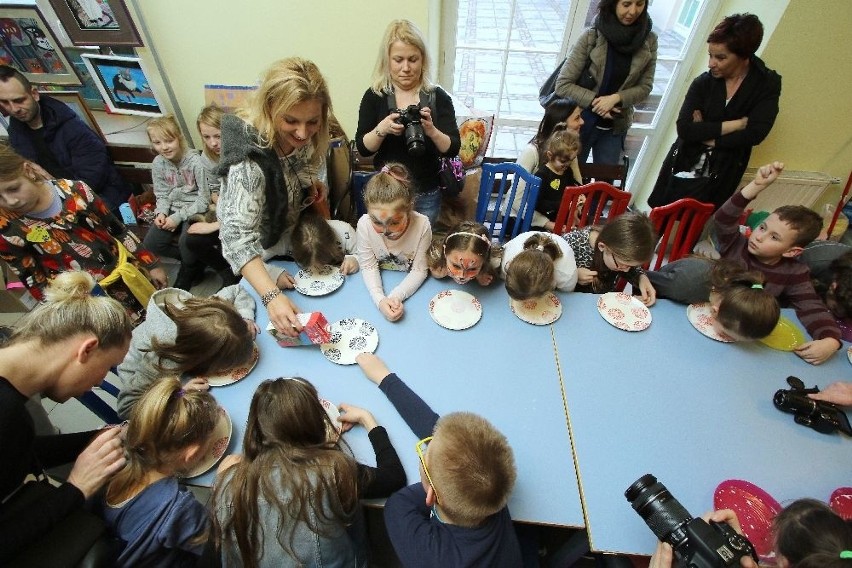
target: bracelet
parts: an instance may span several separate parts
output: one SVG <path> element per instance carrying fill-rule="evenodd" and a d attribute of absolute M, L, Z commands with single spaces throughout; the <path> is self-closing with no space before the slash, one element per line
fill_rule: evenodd
<path fill-rule="evenodd" d="M 383 133 L 378 129 L 376 129 L 375 132 L 376 136 L 380 138 L 383 138 L 387 135 Z"/>
<path fill-rule="evenodd" d="M 261 302 L 264 307 L 266 307 L 276 298 L 281 295 L 280 289 L 276 288 L 264 293 L 261 297 Z"/>

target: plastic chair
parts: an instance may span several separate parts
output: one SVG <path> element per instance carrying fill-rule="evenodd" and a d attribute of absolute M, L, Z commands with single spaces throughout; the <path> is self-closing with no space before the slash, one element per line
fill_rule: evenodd
<path fill-rule="evenodd" d="M 530 229 L 536 201 L 538 196 L 541 180 L 516 163 L 506 162 L 497 164 L 483 164 L 475 220 L 487 227 L 494 241 L 502 243 Z M 519 181 L 525 182 L 519 202 L 516 218 L 512 220 L 512 206 L 517 196 Z"/>
<path fill-rule="evenodd" d="M 658 252 L 653 263 L 653 270 L 658 270 L 663 264 L 675 261 L 691 253 L 702 232 L 705 224 L 714 211 L 714 205 L 706 203 L 690 198 L 683 198 L 669 204 L 651 209 L 649 216 L 657 232 L 661 237 L 658 247 Z"/>
<path fill-rule="evenodd" d="M 554 233 L 563 234 L 575 228 L 579 228 L 600 223 L 601 219 L 606 211 L 609 220 L 625 212 L 632 196 L 629 192 L 619 190 L 607 182 L 593 182 L 586 185 L 566 188 L 563 194 L 562 200 L 554 222 Z M 584 202 L 581 197 L 585 198 Z"/>

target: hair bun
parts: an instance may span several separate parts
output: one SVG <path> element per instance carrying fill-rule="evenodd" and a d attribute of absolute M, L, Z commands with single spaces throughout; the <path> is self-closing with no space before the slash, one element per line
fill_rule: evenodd
<path fill-rule="evenodd" d="M 94 279 L 89 273 L 82 271 L 67 271 L 59 274 L 51 281 L 49 286 L 46 291 L 45 295 L 48 302 L 58 302 L 73 299 L 77 300 L 84 299 L 90 296 L 92 290 L 96 284 Z"/>

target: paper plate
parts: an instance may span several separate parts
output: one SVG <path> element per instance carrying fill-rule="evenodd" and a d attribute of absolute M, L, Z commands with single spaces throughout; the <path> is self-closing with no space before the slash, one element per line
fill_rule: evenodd
<path fill-rule="evenodd" d="M 598 311 L 607 322 L 616 327 L 626 331 L 641 331 L 649 327 L 652 321 L 650 310 L 635 297 L 621 292 L 609 292 L 600 296 L 597 303 Z"/>
<path fill-rule="evenodd" d="M 186 476 L 188 478 L 196 477 L 205 473 L 215 466 L 224 455 L 228 448 L 232 434 L 232 423 L 228 414 L 224 408 L 219 407 L 220 416 L 215 428 L 211 436 L 214 441 L 207 453 Z"/>
<path fill-rule="evenodd" d="M 692 304 L 687 307 L 687 316 L 689 321 L 693 327 L 704 335 L 714 340 L 727 343 L 736 341 L 726 334 L 718 331 L 714 328 L 715 318 L 710 303 L 699 303 L 697 304 Z"/>
<path fill-rule="evenodd" d="M 255 343 L 253 347 L 253 352 L 252 357 L 248 363 L 242 366 L 214 375 L 204 377 L 208 382 L 211 387 L 217 387 L 230 385 L 244 378 L 253 370 L 257 363 L 259 358 L 259 346 Z"/>
<path fill-rule="evenodd" d="M 546 325 L 555 322 L 562 314 L 563 308 L 559 299 L 555 294 L 551 292 L 542 297 L 529 299 L 524 301 L 516 300 L 510 300 L 510 307 L 513 313 L 520 319 L 528 323 L 536 325 Z"/>
<path fill-rule="evenodd" d="M 769 336 L 759 340 L 763 344 L 774 349 L 784 351 L 791 351 L 803 343 L 807 341 L 804 335 L 797 325 L 788 318 L 782 315 L 779 320 L 778 323 Z"/>
<path fill-rule="evenodd" d="M 320 296 L 329 294 L 339 288 L 344 283 L 344 276 L 340 272 L 339 267 L 329 266 L 325 266 L 318 269 L 301 269 L 294 277 L 296 291 L 308 296 Z"/>
<path fill-rule="evenodd" d="M 830 497 L 829 501 L 829 505 L 835 513 L 848 522 L 852 520 L 852 487 L 842 487 L 835 490 Z"/>
<path fill-rule="evenodd" d="M 776 500 L 758 486 L 743 480 L 728 480 L 719 484 L 714 493 L 714 506 L 715 510 L 724 509 L 731 509 L 736 513 L 744 534 L 754 546 L 762 562 L 771 562 L 775 557 L 772 534 L 772 521 L 782 508 Z"/>
<path fill-rule="evenodd" d="M 337 364 L 346 365 L 355 364 L 355 357 L 363 352 L 372 353 L 376 350 L 378 343 L 378 332 L 374 326 L 365 320 L 354 318 L 348 318 L 329 324 L 329 331 L 331 335 L 331 341 L 321 345 L 321 350 L 324 356 L 330 361 Z"/>
<path fill-rule="evenodd" d="M 849 347 L 847 350 L 847 357 L 850 363 L 852 363 L 852 347 Z"/>
<path fill-rule="evenodd" d="M 472 294 L 459 290 L 444 290 L 433 297 L 429 304 L 429 311 L 432 318 L 438 325 L 451 330 L 461 330 L 469 328 L 476 324 L 482 318 L 482 307 L 479 301 Z"/>
<path fill-rule="evenodd" d="M 323 408 L 331 421 L 336 427 L 332 430 L 328 432 L 329 439 L 333 441 L 337 441 L 341 434 L 342 424 L 337 420 L 340 416 L 340 412 L 336 405 L 335 405 L 326 399 L 320 398 L 319 400 Z"/>

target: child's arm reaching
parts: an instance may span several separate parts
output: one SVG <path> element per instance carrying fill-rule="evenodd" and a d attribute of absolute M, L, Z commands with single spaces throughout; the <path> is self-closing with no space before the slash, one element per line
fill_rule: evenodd
<path fill-rule="evenodd" d="M 377 244 L 375 240 L 380 238 L 372 228 L 368 215 L 364 215 L 359 219 L 357 229 L 357 243 L 358 261 L 361 268 L 361 273 L 368 291 L 374 303 L 378 306 L 385 297 L 376 253 L 373 247 Z"/>
<path fill-rule="evenodd" d="M 756 171 L 754 179 L 741 190 L 742 194 L 746 199 L 751 200 L 755 199 L 759 194 L 773 183 L 784 169 L 784 163 L 776 161 L 761 167 Z"/>

